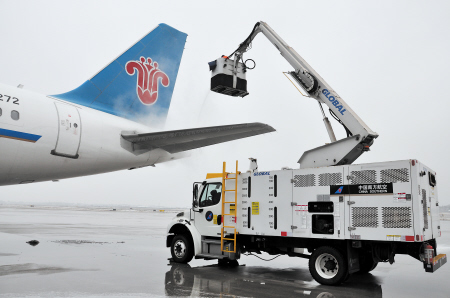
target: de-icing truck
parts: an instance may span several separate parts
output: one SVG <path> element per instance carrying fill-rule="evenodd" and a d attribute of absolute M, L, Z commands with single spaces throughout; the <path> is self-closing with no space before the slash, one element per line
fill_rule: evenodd
<path fill-rule="evenodd" d="M 263 33 L 295 70 L 288 73 L 294 82 L 301 87 L 307 96 L 318 101 L 331 142 L 323 146 L 306 151 L 299 160 L 300 168 L 265 171 L 258 170 L 256 159 L 251 159 L 249 171 L 239 172 L 237 160 L 235 169 L 228 172 L 224 161 L 222 173 L 208 174 L 205 181 L 193 183 L 193 201 L 191 210 L 177 214 L 167 228 L 167 245 L 175 262 L 186 263 L 195 258 L 219 260 L 219 264 L 236 264 L 241 255 L 265 252 L 272 255 L 284 255 L 309 259 L 309 270 L 314 279 L 321 284 L 336 285 L 346 280 L 350 273 L 372 271 L 380 261 L 393 263 L 396 254 L 406 254 L 422 262 L 426 272 L 433 272 L 446 263 L 446 254 L 437 254 L 437 237 L 441 237 L 436 173 L 420 161 L 413 159 L 365 164 L 351 164 L 362 154 L 368 151 L 378 135 L 367 126 L 348 105 L 295 50 L 290 47 L 264 22 L 259 22 L 238 49 L 229 56 L 224 56 L 208 64 L 212 72 L 211 90 L 223 94 L 242 97 L 248 94 L 246 76 L 248 68 L 242 57 L 249 48 L 254 37 L 259 33 Z M 323 103 L 329 108 L 330 113 L 346 130 L 347 138 L 336 140 L 330 123 L 323 110 Z"/>

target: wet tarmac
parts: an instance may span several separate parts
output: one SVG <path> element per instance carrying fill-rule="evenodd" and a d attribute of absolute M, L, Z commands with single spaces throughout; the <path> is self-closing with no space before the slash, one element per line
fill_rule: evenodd
<path fill-rule="evenodd" d="M 307 260 L 282 256 L 270 262 L 263 261 L 252 256 L 243 256 L 238 267 L 218 267 L 216 261 L 193 260 L 189 265 L 169 264 L 170 252 L 165 246 L 166 225 L 176 213 L 125 210 L 109 211 L 98 211 L 27 207 L 11 208 L 0 206 L 0 297 L 62 297 L 80 296 L 85 297 L 162 297 L 166 296 L 179 297 L 187 296 L 200 297 L 450 297 L 450 264 L 446 265 L 433 274 L 425 273 L 421 263 L 408 256 L 397 256 L 394 265 L 382 263 L 370 274 L 354 274 L 340 287 L 323 286 L 312 280 L 307 267 Z M 442 237 L 438 239 L 438 253 L 450 254 L 450 221 L 441 221 Z M 28 244 L 32 239 L 40 242 L 34 246 Z M 272 258 L 263 254 L 263 258 Z"/>

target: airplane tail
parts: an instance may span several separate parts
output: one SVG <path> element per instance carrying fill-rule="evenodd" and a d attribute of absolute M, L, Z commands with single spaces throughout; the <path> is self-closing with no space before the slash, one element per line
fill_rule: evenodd
<path fill-rule="evenodd" d="M 148 125 L 158 121 L 164 121 L 167 116 L 187 35 L 165 24 L 159 24 L 158 26 L 90 79 L 77 88 L 69 92 L 51 96 L 53 97 L 85 106 L 141 123 Z"/>

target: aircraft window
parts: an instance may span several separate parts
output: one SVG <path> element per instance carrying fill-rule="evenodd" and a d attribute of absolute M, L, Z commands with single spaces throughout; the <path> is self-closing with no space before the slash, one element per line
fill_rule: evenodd
<path fill-rule="evenodd" d="M 222 184 L 220 183 L 210 183 L 205 186 L 199 201 L 199 207 L 203 207 L 212 206 L 218 204 L 220 201 L 222 191 L 221 190 Z"/>
<path fill-rule="evenodd" d="M 14 110 L 12 111 L 11 112 L 11 118 L 14 120 L 19 120 L 19 112 L 15 110 Z"/>

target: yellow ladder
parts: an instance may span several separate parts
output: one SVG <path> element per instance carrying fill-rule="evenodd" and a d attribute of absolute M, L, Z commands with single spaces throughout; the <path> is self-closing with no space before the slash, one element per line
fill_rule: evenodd
<path fill-rule="evenodd" d="M 222 185 L 222 218 L 221 239 L 221 251 L 226 252 L 236 253 L 236 226 L 237 204 L 237 196 L 238 174 L 239 176 L 238 167 L 238 161 L 236 161 L 236 171 L 233 177 L 227 177 L 231 174 L 233 175 L 233 173 L 228 173 L 226 171 L 226 162 L 223 162 Z M 234 226 L 226 226 L 225 224 L 226 220 L 226 216 L 234 216 Z M 234 229 L 234 238 L 225 238 L 225 229 Z M 234 189 L 226 189 L 226 180 L 232 180 L 235 179 Z M 228 245 L 224 250 L 224 241 L 233 241 L 234 245 L 234 249 L 229 251 Z M 235 193 L 234 197 L 234 201 L 227 201 L 225 194 L 228 192 L 233 192 Z M 230 204 L 229 213 L 225 213 L 227 209 L 225 204 Z M 234 214 L 231 210 L 231 204 L 234 204 Z M 226 234 L 231 234 L 230 232 Z"/>

